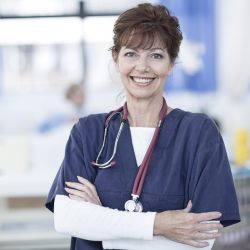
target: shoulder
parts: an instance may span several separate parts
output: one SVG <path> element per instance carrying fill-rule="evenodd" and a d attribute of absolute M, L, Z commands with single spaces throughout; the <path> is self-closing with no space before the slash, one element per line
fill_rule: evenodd
<path fill-rule="evenodd" d="M 188 111 L 185 111 L 181 109 L 176 108 L 171 112 L 174 112 L 176 117 L 180 119 L 183 122 L 187 122 L 188 124 L 192 123 L 192 125 L 197 125 L 208 122 L 208 123 L 212 122 L 213 123 L 212 119 L 207 115 L 203 113 L 196 113 Z"/>
<path fill-rule="evenodd" d="M 99 114 L 92 114 L 85 117 L 80 118 L 77 123 L 75 123 L 71 130 L 71 134 L 70 132 L 71 137 L 77 138 L 81 139 L 80 138 L 84 139 L 89 136 L 96 136 L 103 131 L 104 124 L 107 116 L 109 114 L 105 113 L 101 113 Z"/>
<path fill-rule="evenodd" d="M 196 113 L 180 110 L 182 109 L 175 109 L 175 110 L 171 112 L 175 112 L 175 118 L 179 128 L 178 130 L 194 138 L 205 140 L 208 142 L 215 143 L 221 141 L 221 138 L 220 133 L 214 121 L 207 115 L 203 113 Z"/>
<path fill-rule="evenodd" d="M 175 115 L 179 121 L 179 122 L 184 123 L 187 125 L 197 128 L 205 126 L 212 127 L 217 129 L 214 121 L 207 115 L 203 113 L 195 113 L 179 109 L 175 109 L 171 112 L 175 112 Z"/>
<path fill-rule="evenodd" d="M 105 121 L 108 115 L 108 113 L 100 113 L 98 114 L 91 114 L 82 118 L 79 119 L 79 125 L 84 126 L 91 126 L 95 124 L 102 124 L 102 126 Z"/>
<path fill-rule="evenodd" d="M 78 122 L 76 123 L 74 127 L 79 130 L 81 131 L 83 129 L 90 129 L 92 130 L 97 128 L 95 127 L 101 127 L 103 128 L 104 123 L 107 117 L 108 113 L 101 113 L 99 114 L 91 114 L 87 116 L 80 118 Z"/>

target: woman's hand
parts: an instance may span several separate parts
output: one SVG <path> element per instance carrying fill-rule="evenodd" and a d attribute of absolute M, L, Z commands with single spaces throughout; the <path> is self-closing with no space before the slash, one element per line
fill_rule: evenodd
<path fill-rule="evenodd" d="M 79 182 L 65 182 L 66 185 L 65 190 L 69 193 L 69 197 L 74 200 L 85 201 L 90 202 L 90 203 L 102 206 L 101 202 L 97 193 L 95 186 L 90 182 L 86 179 L 82 178 L 84 177 L 77 176 L 77 178 Z"/>
<path fill-rule="evenodd" d="M 224 228 L 218 221 L 213 222 L 211 220 L 215 219 L 219 219 L 221 217 L 221 213 L 217 212 L 197 213 L 189 213 L 192 206 L 192 204 L 190 200 L 186 209 L 181 210 L 167 211 L 156 214 L 154 228 L 154 235 L 160 235 L 164 236 L 169 239 L 177 242 L 189 245 L 195 247 L 204 247 L 208 246 L 208 242 L 206 240 L 214 239 L 220 236 L 218 229 Z M 212 222 L 206 223 L 208 221 Z"/>

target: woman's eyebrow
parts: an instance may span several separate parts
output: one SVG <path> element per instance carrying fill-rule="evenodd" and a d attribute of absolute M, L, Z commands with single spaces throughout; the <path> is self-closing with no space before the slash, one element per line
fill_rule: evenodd
<path fill-rule="evenodd" d="M 155 48 L 151 48 L 150 51 L 158 50 L 165 51 L 165 49 L 158 47 L 153 47 Z"/>
<path fill-rule="evenodd" d="M 133 50 L 137 50 L 134 48 L 128 47 L 124 47 L 124 49 Z"/>
<path fill-rule="evenodd" d="M 156 47 L 152 47 L 154 48 L 144 49 L 150 51 L 151 52 L 157 50 L 161 50 L 163 53 L 165 50 L 165 48 Z M 140 50 L 140 48 L 136 48 L 124 47 L 125 50 L 129 50 L 138 51 Z"/>

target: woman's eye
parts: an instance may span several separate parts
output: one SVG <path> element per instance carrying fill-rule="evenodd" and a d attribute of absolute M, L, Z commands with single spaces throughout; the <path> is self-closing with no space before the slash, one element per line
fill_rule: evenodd
<path fill-rule="evenodd" d="M 133 52 L 127 52 L 123 55 L 125 55 L 125 57 L 131 57 L 135 56 L 135 53 Z"/>
<path fill-rule="evenodd" d="M 163 57 L 164 56 L 158 53 L 153 53 L 152 56 L 152 58 L 157 59 L 162 59 Z"/>

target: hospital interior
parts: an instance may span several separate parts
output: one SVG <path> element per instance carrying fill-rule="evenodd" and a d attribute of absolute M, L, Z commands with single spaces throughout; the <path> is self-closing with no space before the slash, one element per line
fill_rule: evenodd
<path fill-rule="evenodd" d="M 124 100 L 123 89 L 109 50 L 112 45 L 112 28 L 117 17 L 121 12 L 142 2 L 158 3 L 166 5 L 179 19 L 184 38 L 175 67 L 166 84 L 165 97 L 170 106 L 188 111 L 205 113 L 213 119 L 221 133 L 226 147 L 239 203 L 241 218 L 241 222 L 222 230 L 222 236 L 215 241 L 212 250 L 250 250 L 250 41 L 249 16 L 250 0 L 154 0 L 150 1 L 130 0 L 42 0 L 0 0 L 0 250 L 36 250 L 55 249 L 60 250 L 69 249 L 70 237 L 54 232 L 53 215 L 44 206 L 49 189 L 63 159 L 65 146 L 72 126 L 81 117 L 93 113 L 108 112 L 122 105 Z"/>

